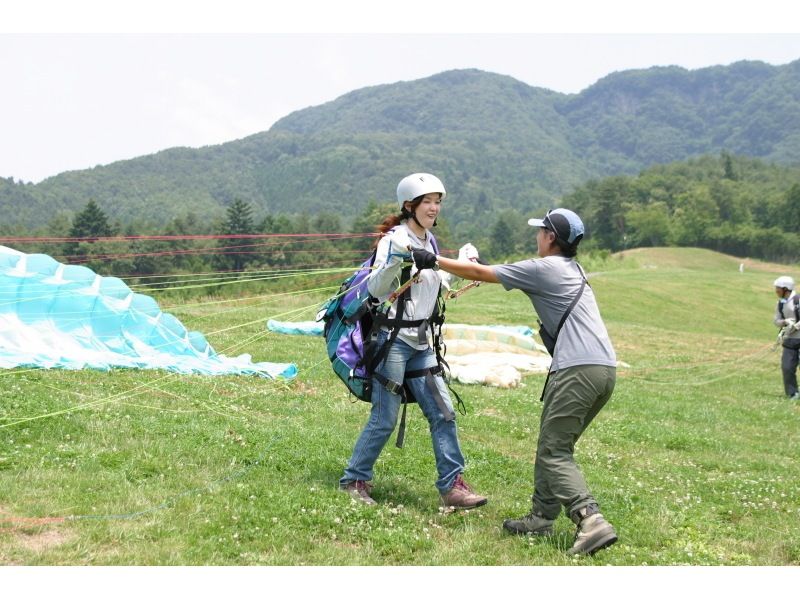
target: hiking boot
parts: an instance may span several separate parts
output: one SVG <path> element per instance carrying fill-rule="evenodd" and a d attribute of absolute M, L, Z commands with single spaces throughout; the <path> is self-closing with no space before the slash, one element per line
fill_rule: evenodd
<path fill-rule="evenodd" d="M 361 480 L 357 480 L 340 487 L 340 490 L 347 492 L 354 500 L 360 501 L 368 505 L 373 506 L 378 503 L 370 496 L 370 492 L 373 486 L 371 483 Z"/>
<path fill-rule="evenodd" d="M 532 511 L 520 519 L 506 519 L 503 523 L 503 528 L 511 533 L 522 534 L 530 534 L 542 536 L 551 536 L 553 533 L 553 528 L 554 520 L 545 519 L 541 514 Z"/>
<path fill-rule="evenodd" d="M 592 555 L 601 549 L 608 547 L 617 541 L 617 536 L 613 527 L 607 522 L 599 511 L 597 505 L 589 505 L 572 514 L 571 517 L 577 525 L 574 543 L 568 554 L 572 555 L 579 554 Z"/>
<path fill-rule="evenodd" d="M 459 474 L 456 478 L 455 482 L 449 491 L 440 497 L 445 507 L 451 507 L 461 509 L 469 509 L 485 505 L 488 501 L 488 499 L 475 493 Z"/>

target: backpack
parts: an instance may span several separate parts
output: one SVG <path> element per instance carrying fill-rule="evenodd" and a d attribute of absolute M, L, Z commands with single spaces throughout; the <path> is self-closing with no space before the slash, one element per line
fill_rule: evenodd
<path fill-rule="evenodd" d="M 390 318 L 380 310 L 378 300 L 370 295 L 367 288 L 367 281 L 376 257 L 377 250 L 350 276 L 344 281 L 336 294 L 327 301 L 316 318 L 324 322 L 323 334 L 329 359 L 336 374 L 356 399 L 371 402 L 371 384 L 374 371 L 380 363 L 402 327 L 418 327 L 427 320 L 402 321 L 406 294 L 401 294 L 397 299 L 396 318 Z M 374 341 L 381 326 L 387 326 L 391 329 L 390 337 L 380 350 L 376 351 Z M 437 307 L 429 320 L 440 325 L 443 320 L 443 306 L 437 300 Z M 410 279 L 410 267 L 403 267 L 400 282 L 401 286 Z M 431 242 L 437 256 L 439 252 L 435 238 L 431 234 Z M 439 334 L 434 334 L 434 340 L 438 342 Z"/>

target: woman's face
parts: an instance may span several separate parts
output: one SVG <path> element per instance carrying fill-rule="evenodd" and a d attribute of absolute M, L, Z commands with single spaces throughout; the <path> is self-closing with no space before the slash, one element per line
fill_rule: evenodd
<path fill-rule="evenodd" d="M 440 212 L 442 200 L 440 193 L 429 193 L 424 196 L 415 211 L 416 218 L 425 229 L 431 229 Z"/>

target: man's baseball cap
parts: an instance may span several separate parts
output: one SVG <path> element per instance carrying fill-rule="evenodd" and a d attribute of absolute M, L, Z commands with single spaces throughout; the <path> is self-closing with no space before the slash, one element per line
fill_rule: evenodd
<path fill-rule="evenodd" d="M 564 208 L 557 208 L 549 211 L 543 219 L 532 218 L 528 220 L 528 225 L 536 227 L 545 228 L 555 233 L 558 238 L 570 245 L 574 246 L 578 244 L 583 237 L 584 233 L 584 224 L 578 215 L 572 211 Z"/>

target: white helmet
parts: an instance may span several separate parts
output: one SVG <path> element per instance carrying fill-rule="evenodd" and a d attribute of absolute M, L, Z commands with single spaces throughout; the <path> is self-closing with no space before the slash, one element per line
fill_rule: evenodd
<path fill-rule="evenodd" d="M 795 289 L 795 282 L 793 278 L 789 276 L 780 276 L 775 280 L 773 284 L 775 287 L 788 289 L 790 291 Z"/>
<path fill-rule="evenodd" d="M 446 191 L 443 184 L 440 179 L 431 174 L 425 173 L 414 173 L 402 179 L 398 185 L 397 190 L 397 197 L 399 206 L 401 211 L 405 202 L 414 200 L 416 198 L 431 193 L 440 193 L 443 200 L 446 196 Z"/>

